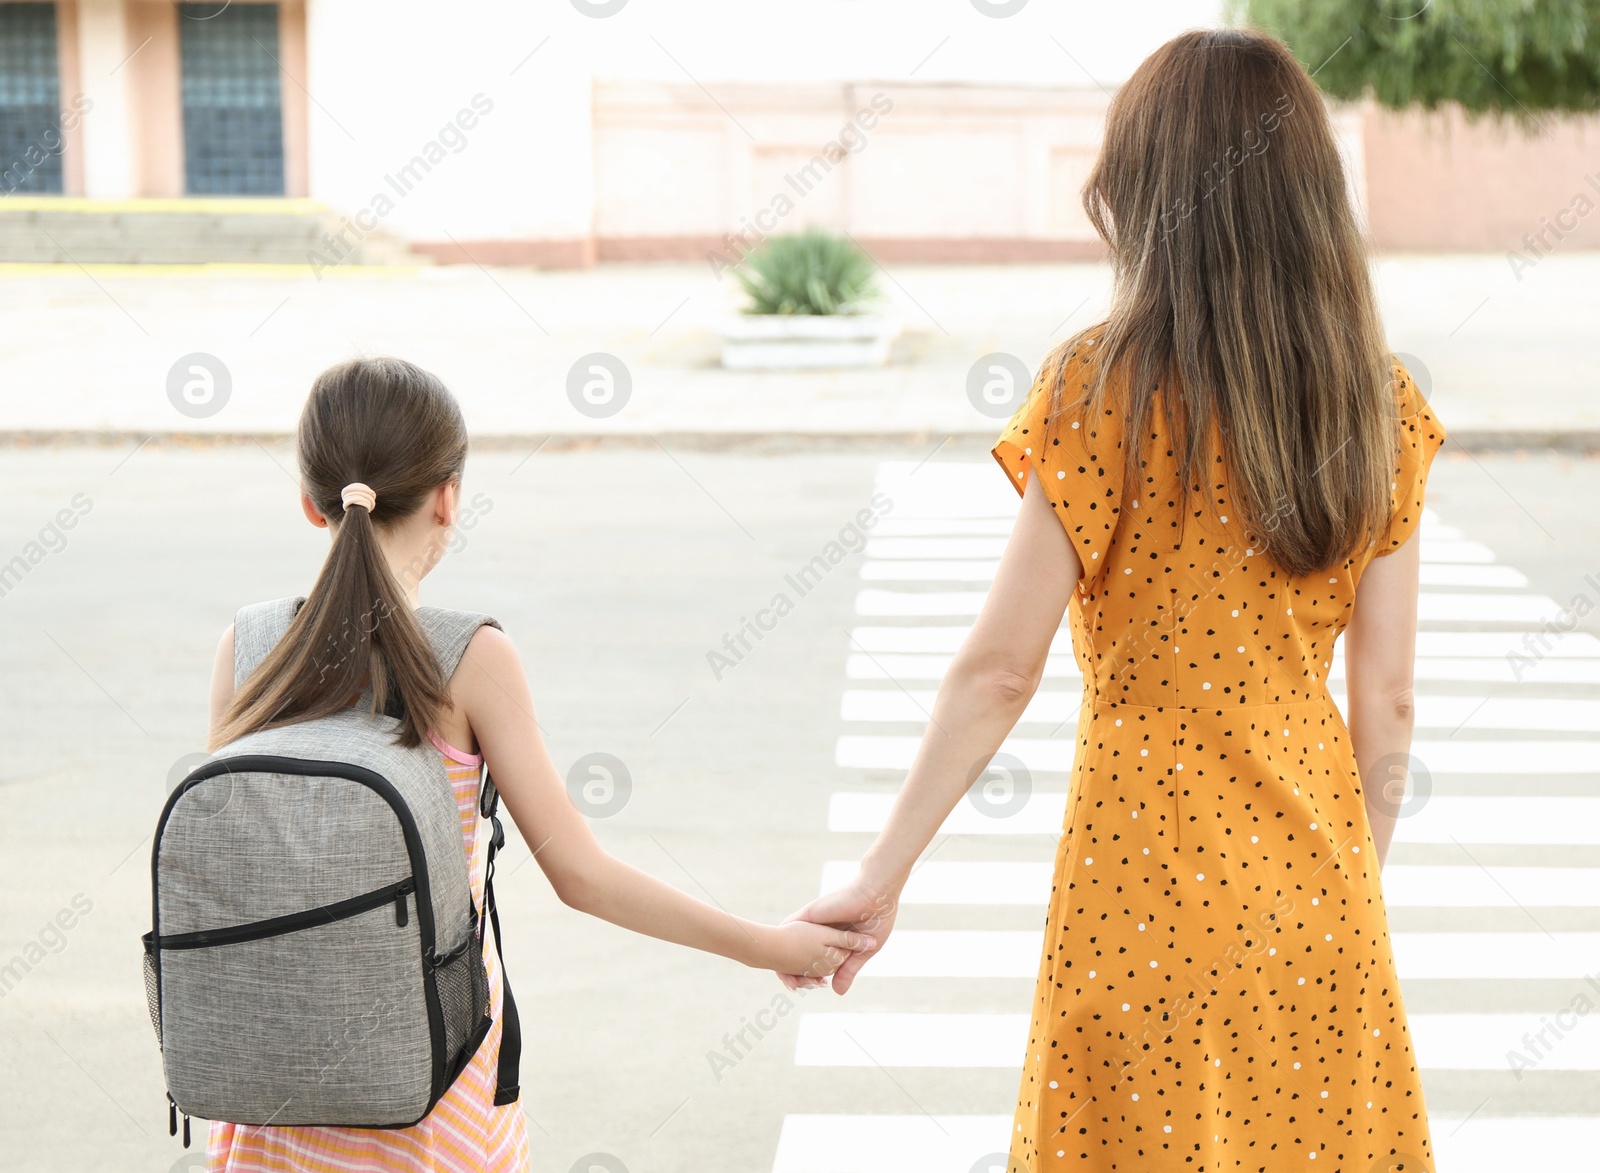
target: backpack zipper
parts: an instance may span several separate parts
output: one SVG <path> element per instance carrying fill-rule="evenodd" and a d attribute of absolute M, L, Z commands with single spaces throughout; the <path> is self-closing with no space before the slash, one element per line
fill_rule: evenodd
<path fill-rule="evenodd" d="M 178 1133 L 178 1108 L 169 1091 L 167 1095 L 169 1102 L 169 1135 L 176 1137 Z M 190 1147 L 191 1141 L 190 1118 L 188 1114 L 184 1114 L 182 1142 L 185 1149 Z"/>
<path fill-rule="evenodd" d="M 343 901 L 293 914 L 214 930 L 204 930 L 162 937 L 158 941 L 148 932 L 143 938 L 147 949 L 185 950 L 242 943 L 290 933 L 307 928 L 350 918 L 394 902 L 396 925 L 403 928 L 409 923 L 407 896 L 416 890 L 416 883 L 413 877 Z M 179 1132 L 179 1109 L 169 1090 L 169 1135 L 176 1137 Z M 182 1142 L 186 1150 L 191 1144 L 190 1116 L 185 1112 L 182 1116 Z"/>
<path fill-rule="evenodd" d="M 165 950 L 185 950 L 235 944 L 264 939 L 350 918 L 393 902 L 397 926 L 404 927 L 409 923 L 406 896 L 416 890 L 415 878 L 408 878 L 364 894 L 314 909 L 239 925 L 163 936 L 157 940 L 146 933 L 146 944 Z"/>

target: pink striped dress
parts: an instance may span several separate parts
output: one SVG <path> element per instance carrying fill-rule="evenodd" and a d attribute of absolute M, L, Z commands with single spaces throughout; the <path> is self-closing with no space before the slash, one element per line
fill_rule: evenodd
<path fill-rule="evenodd" d="M 526 1120 L 520 1101 L 497 1107 L 493 1104 L 500 1044 L 502 992 L 499 963 L 491 930 L 484 938 L 493 1025 L 473 1059 L 429 1115 L 414 1127 L 396 1130 L 369 1130 L 326 1127 L 263 1127 L 214 1122 L 208 1137 L 208 1170 L 233 1173 L 526 1173 L 531 1164 Z M 477 812 L 481 756 L 465 753 L 430 735 L 443 757 L 458 806 L 475 904 L 482 908 L 484 875 L 489 837 Z"/>

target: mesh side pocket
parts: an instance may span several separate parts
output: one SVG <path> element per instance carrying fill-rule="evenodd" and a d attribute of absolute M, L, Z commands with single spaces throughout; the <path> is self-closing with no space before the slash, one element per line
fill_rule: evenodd
<path fill-rule="evenodd" d="M 159 986 L 155 966 L 155 960 L 152 948 L 146 944 L 143 956 L 143 975 L 149 1015 L 159 1046 L 161 1041 Z"/>
<path fill-rule="evenodd" d="M 446 1067 L 451 1070 L 464 1065 L 463 1046 L 481 1035 L 480 1029 L 489 1007 L 487 977 L 481 950 L 474 934 L 463 952 L 435 970 L 438 995 L 444 1020 L 446 1040 Z"/>

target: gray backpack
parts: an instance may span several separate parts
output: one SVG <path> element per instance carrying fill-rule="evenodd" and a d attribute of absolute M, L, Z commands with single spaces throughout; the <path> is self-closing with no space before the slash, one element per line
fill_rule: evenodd
<path fill-rule="evenodd" d="M 182 1111 L 187 1146 L 190 1116 L 252 1125 L 402 1128 L 424 1119 L 478 1050 L 491 1025 L 482 937 L 490 920 L 501 943 L 492 885 L 495 854 L 504 842 L 493 784 L 485 772 L 478 812 L 492 822 L 483 915 L 473 905 L 457 805 L 438 751 L 427 744 L 406 750 L 395 742 L 396 719 L 372 713 L 366 702 L 332 716 L 253 733 L 224 746 L 174 788 L 160 816 L 152 851 L 153 930 L 144 937 L 146 995 L 162 1051 L 172 1132 Z M 303 599 L 288 599 L 242 608 L 235 623 L 236 684 L 242 684 L 284 634 Z M 498 625 L 488 616 L 423 607 L 416 612 L 448 680 L 480 625 Z M 496 1105 L 516 1101 L 521 1028 L 507 984 Z"/>

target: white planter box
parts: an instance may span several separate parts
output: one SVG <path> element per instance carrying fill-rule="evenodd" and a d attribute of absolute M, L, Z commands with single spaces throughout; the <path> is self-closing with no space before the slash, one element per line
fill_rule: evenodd
<path fill-rule="evenodd" d="M 751 370 L 841 368 L 882 366 L 887 362 L 890 346 L 902 327 L 899 320 L 886 315 L 743 315 L 729 320 L 723 327 L 722 364 L 725 368 Z"/>

